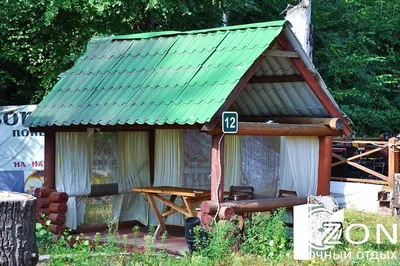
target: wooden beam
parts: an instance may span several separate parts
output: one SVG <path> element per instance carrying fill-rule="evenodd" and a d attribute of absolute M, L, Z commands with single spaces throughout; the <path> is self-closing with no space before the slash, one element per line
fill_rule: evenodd
<path fill-rule="evenodd" d="M 393 187 L 394 183 L 394 174 L 399 172 L 399 150 L 396 145 L 399 139 L 395 138 L 390 138 L 389 140 L 388 159 L 388 185 L 389 187 Z"/>
<path fill-rule="evenodd" d="M 368 151 L 364 153 L 358 154 L 354 156 L 347 158 L 344 159 L 339 161 L 332 164 L 332 167 L 343 164 L 344 163 L 348 163 L 348 162 L 358 158 L 364 157 L 365 156 L 382 150 L 387 148 L 388 144 L 384 145 L 386 146 L 381 147 Z"/>
<path fill-rule="evenodd" d="M 387 185 L 388 183 L 387 181 L 377 180 L 366 179 L 356 178 L 338 177 L 331 177 L 331 180 L 334 181 L 343 181 L 348 182 L 365 183 L 374 184 L 383 185 Z"/>
<path fill-rule="evenodd" d="M 215 202 L 220 201 L 218 202 L 223 202 L 224 192 L 224 142 L 223 135 L 213 135 L 212 138 L 211 164 L 211 200 Z"/>
<path fill-rule="evenodd" d="M 347 123 L 342 114 L 338 108 L 331 100 L 321 86 L 319 82 L 312 72 L 310 71 L 304 63 L 301 58 L 290 58 L 290 60 L 311 89 L 315 95 L 330 115 L 341 118 L 345 121 L 343 130 L 346 135 L 351 135 L 352 130 Z M 279 36 L 279 43 L 283 49 L 289 51 L 294 51 L 294 49 L 285 35 L 282 32 Z"/>
<path fill-rule="evenodd" d="M 230 207 L 234 210 L 236 214 L 240 214 L 250 212 L 259 212 L 270 211 L 282 207 L 287 208 L 291 208 L 296 205 L 307 204 L 307 197 L 287 197 L 285 198 L 268 198 L 248 200 L 231 201 L 227 201 L 220 204 L 220 207 Z M 201 210 L 203 214 L 216 214 L 218 207 L 216 203 L 212 201 L 205 201 L 201 203 Z"/>
<path fill-rule="evenodd" d="M 375 171 L 368 168 L 357 163 L 349 161 L 349 162 L 346 163 L 348 164 L 363 171 L 379 178 L 383 180 L 388 181 L 388 177 Z M 340 160 L 344 160 L 347 159 L 334 153 L 332 153 L 332 157 L 333 157 Z"/>
<path fill-rule="evenodd" d="M 296 58 L 300 57 L 299 56 L 299 55 L 296 51 L 292 51 L 274 50 L 269 50 L 265 52 L 262 54 L 266 56 L 279 57 Z"/>
<path fill-rule="evenodd" d="M 82 125 L 60 126 L 33 127 L 29 128 L 31 132 L 86 132 L 88 128 L 94 128 L 99 129 L 100 132 L 106 132 L 129 131 L 147 131 L 157 129 L 198 129 L 202 128 L 203 124 L 183 125 L 178 124 L 150 125 L 141 125 L 135 124 L 133 125 L 115 125 L 111 126 L 91 125 Z"/>
<path fill-rule="evenodd" d="M 332 136 L 325 136 L 323 137 L 319 137 L 319 153 L 318 174 L 318 178 L 317 195 L 329 195 L 330 193 L 331 166 L 332 158 L 332 143 L 333 139 Z"/>
<path fill-rule="evenodd" d="M 261 54 L 254 62 L 252 65 L 241 78 L 223 104 L 213 116 L 210 122 L 206 123 L 201 129 L 203 131 L 212 131 L 221 119 L 222 117 L 222 113 L 228 109 L 233 103 L 250 79 L 255 73 L 258 68 L 265 59 L 265 55 Z M 279 41 L 276 37 L 275 40 L 271 42 L 269 46 L 265 52 L 269 50 Z"/>
<path fill-rule="evenodd" d="M 233 135 L 244 135 L 267 136 L 337 136 L 341 135 L 340 131 L 332 129 L 329 127 L 322 124 L 295 124 L 297 125 L 289 124 L 272 124 L 262 123 L 242 122 L 238 122 L 238 132 Z M 211 135 L 218 135 L 222 134 L 222 130 L 219 126 L 212 131 L 207 133 Z"/>
<path fill-rule="evenodd" d="M 244 116 L 240 116 L 238 121 L 245 122 L 263 122 L 272 121 L 276 123 L 289 124 L 323 124 L 332 128 L 335 129 L 341 130 L 343 127 L 343 120 L 339 118 L 323 118 L 301 117 L 258 117 Z"/>
<path fill-rule="evenodd" d="M 150 181 L 151 187 L 154 183 L 155 169 L 155 130 L 150 130 L 149 133 L 149 159 Z"/>
<path fill-rule="evenodd" d="M 275 83 L 294 82 L 304 82 L 304 79 L 299 75 L 292 75 L 288 76 L 254 76 L 247 82 L 250 84 L 255 84 Z"/>
<path fill-rule="evenodd" d="M 118 183 L 109 183 L 107 184 L 92 184 L 90 194 L 88 195 L 89 199 L 91 197 L 101 197 L 105 196 L 114 195 L 118 194 Z"/>
<path fill-rule="evenodd" d="M 44 150 L 45 148 L 44 154 L 45 152 L 44 165 L 44 178 L 45 186 L 50 188 L 51 189 L 55 189 L 55 167 L 56 149 L 55 144 L 56 146 L 56 139 L 55 132 L 46 132 L 45 135 L 45 145 Z"/>

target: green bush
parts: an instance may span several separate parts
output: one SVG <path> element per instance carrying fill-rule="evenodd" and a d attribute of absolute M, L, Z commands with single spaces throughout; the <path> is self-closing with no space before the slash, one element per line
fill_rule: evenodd
<path fill-rule="evenodd" d="M 254 214 L 251 219 L 247 219 L 245 222 L 245 234 L 241 248 L 242 252 L 252 254 L 259 255 L 270 258 L 279 258 L 288 254 L 288 247 L 286 227 L 284 220 L 286 214 L 285 209 L 279 209 L 268 215 L 263 215 L 259 213 Z"/>

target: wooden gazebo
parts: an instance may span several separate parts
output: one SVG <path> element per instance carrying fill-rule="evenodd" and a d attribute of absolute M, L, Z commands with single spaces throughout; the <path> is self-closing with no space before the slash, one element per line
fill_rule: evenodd
<path fill-rule="evenodd" d="M 197 129 L 200 133 L 212 135 L 211 201 L 223 200 L 223 143 L 220 119 L 223 111 L 236 111 L 239 115 L 239 135 L 278 136 L 319 136 L 318 195 L 329 195 L 333 136 L 350 135 L 351 131 L 346 115 L 341 111 L 328 91 L 321 77 L 305 53 L 286 21 L 270 22 L 184 32 L 156 32 L 92 39 L 85 54 L 79 58 L 73 67 L 64 73 L 59 81 L 28 118 L 26 124 L 33 131 L 45 132 L 45 186 L 55 188 L 56 132 L 85 132 L 94 128 L 103 132 L 134 131 L 149 131 L 150 177 L 154 181 L 154 129 Z"/>

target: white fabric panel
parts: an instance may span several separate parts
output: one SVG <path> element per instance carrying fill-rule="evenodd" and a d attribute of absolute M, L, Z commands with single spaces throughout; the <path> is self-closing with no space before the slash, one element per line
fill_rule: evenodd
<path fill-rule="evenodd" d="M 281 150 L 280 157 L 280 167 L 279 172 L 280 170 L 279 179 L 279 189 L 294 191 L 296 190 L 294 184 L 294 178 L 290 167 L 289 166 L 288 156 L 288 152 L 286 140 L 286 137 L 281 137 L 280 152 Z"/>
<path fill-rule="evenodd" d="M 163 130 L 155 130 L 155 173 L 153 186 L 166 186 L 183 187 L 184 156 L 184 131 L 180 129 L 167 129 Z M 179 213 L 168 217 L 166 221 L 167 224 L 184 225 L 184 216 Z M 156 200 L 158 209 L 162 212 L 165 207 L 164 204 Z M 150 220 L 151 224 L 156 224 L 158 222 L 151 211 L 152 214 Z M 175 203 L 181 206 L 182 201 L 177 199 Z"/>
<path fill-rule="evenodd" d="M 282 189 L 292 190 L 296 191 L 297 195 L 300 196 L 316 195 L 318 179 L 319 144 L 318 137 L 313 137 L 297 136 L 295 137 L 289 136 L 280 142 L 286 142 L 282 145 L 283 151 L 283 160 L 281 160 L 281 166 L 280 183 L 279 187 Z"/>
<path fill-rule="evenodd" d="M 224 172 L 224 191 L 229 191 L 231 185 L 238 186 L 241 184 L 242 166 L 242 145 L 241 136 L 229 135 L 224 135 L 224 167 L 225 165 Z"/>
<path fill-rule="evenodd" d="M 67 132 L 56 132 L 56 190 L 65 192 L 69 195 L 69 199 L 67 203 L 68 209 L 66 216 L 66 221 L 65 226 L 72 229 L 76 230 L 78 225 L 83 224 L 86 204 L 86 198 L 81 196 L 85 196 L 89 194 L 91 189 L 91 170 L 93 158 L 93 136 L 89 137 L 87 133 Z"/>
<path fill-rule="evenodd" d="M 132 187 L 146 187 L 151 185 L 150 181 L 149 150 L 149 139 L 148 132 L 118 132 L 118 185 L 119 193 L 124 193 L 115 196 L 115 199 L 112 211 L 113 215 L 113 219 L 119 219 L 119 221 L 124 221 L 137 220 L 146 226 L 148 222 L 149 204 L 141 193 L 137 193 L 131 192 Z"/>

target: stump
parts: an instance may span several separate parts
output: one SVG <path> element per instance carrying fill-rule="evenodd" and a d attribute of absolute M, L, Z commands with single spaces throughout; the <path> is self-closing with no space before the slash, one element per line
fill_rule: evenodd
<path fill-rule="evenodd" d="M 0 191 L 0 265 L 36 265 L 38 258 L 38 251 L 36 243 L 35 229 L 36 221 L 36 198 L 30 195 L 12 192 Z"/>

